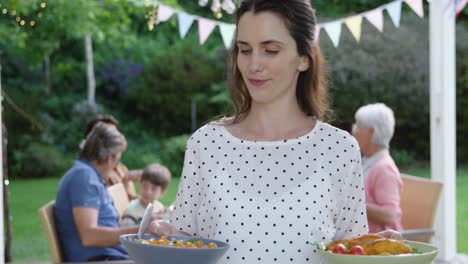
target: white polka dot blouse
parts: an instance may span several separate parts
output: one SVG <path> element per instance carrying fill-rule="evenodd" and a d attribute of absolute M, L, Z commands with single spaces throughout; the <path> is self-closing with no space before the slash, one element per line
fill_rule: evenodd
<path fill-rule="evenodd" d="M 187 142 L 183 171 L 171 221 L 177 229 L 195 236 L 225 241 L 230 244 L 230 248 L 219 263 L 233 264 L 242 263 L 321 263 L 314 244 L 368 233 L 364 190 L 359 148 L 355 139 L 346 132 L 323 122 L 318 121 L 313 129 L 307 134 L 297 138 L 281 141 L 249 141 L 236 138 L 221 125 L 209 124 L 197 130 Z"/>

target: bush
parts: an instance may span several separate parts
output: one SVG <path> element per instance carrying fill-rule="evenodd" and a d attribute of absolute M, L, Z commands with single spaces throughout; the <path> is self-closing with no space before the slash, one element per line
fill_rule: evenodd
<path fill-rule="evenodd" d="M 361 106 L 369 103 L 383 102 L 393 109 L 396 119 L 395 135 L 391 145 L 418 160 L 430 160 L 430 104 L 429 97 L 430 83 L 429 66 L 428 19 L 423 20 L 412 14 L 403 15 L 400 28 L 395 29 L 391 21 L 385 21 L 384 33 L 380 33 L 367 22 L 363 23 L 363 31 L 361 40 L 358 44 L 344 25 L 343 32 L 339 48 L 335 49 L 323 30 L 321 34 L 321 44 L 330 63 L 332 86 L 331 90 L 332 106 L 334 110 L 334 124 L 348 131 L 354 120 L 354 113 Z M 456 111 L 457 119 L 457 157 L 460 164 L 468 159 L 468 148 L 463 145 L 465 136 L 468 131 L 468 123 L 464 121 L 468 113 L 468 30 L 465 23 L 457 23 L 456 60 L 457 77 L 456 81 L 457 87 Z"/>
<path fill-rule="evenodd" d="M 457 134 L 457 159 L 460 163 L 468 161 L 468 148 L 466 145 L 466 136 L 468 133 L 468 123 L 466 118 L 468 117 L 468 30 L 465 24 L 459 23 L 457 27 L 457 42 L 456 61 L 457 65 L 456 92 L 456 110 L 457 120 L 456 124 Z M 467 13 L 468 8 L 465 8 L 465 14 Z"/>
<path fill-rule="evenodd" d="M 410 167 L 415 165 L 416 160 L 415 155 L 405 150 L 391 149 L 391 155 L 397 166 L 397 167 L 401 169 L 403 167 Z"/>
<path fill-rule="evenodd" d="M 197 119 L 203 122 L 220 113 L 223 106 L 222 104 L 212 103 L 207 100 L 196 100 L 199 98 L 205 99 L 217 94 L 213 86 L 221 82 L 225 79 L 224 74 L 224 69 L 218 66 L 216 60 L 208 55 L 199 47 L 194 47 L 193 43 L 186 41 L 181 41 L 178 45 L 161 55 L 155 57 L 151 65 L 143 69 L 141 76 L 141 85 L 136 89 L 131 92 L 132 101 L 131 106 L 134 111 L 135 107 L 139 112 L 142 118 L 152 125 L 153 129 L 162 130 L 169 134 L 176 134 L 187 133 L 191 131 L 191 108 L 192 100 L 197 101 Z"/>
<path fill-rule="evenodd" d="M 361 42 L 357 43 L 349 31 L 343 29 L 343 34 L 339 48 L 335 49 L 324 33 L 322 34 L 321 43 L 330 62 L 332 71 L 332 84 L 331 94 L 334 112 L 334 122 L 337 126 L 348 130 L 354 121 L 354 114 L 359 107 L 369 103 L 382 102 L 388 105 L 395 112 L 396 124 L 395 135 L 392 141 L 392 146 L 405 152 L 415 154 L 418 159 L 429 159 L 430 149 L 429 110 L 429 66 L 428 27 L 427 20 L 420 19 L 415 16 L 408 15 L 403 17 L 400 28 L 395 30 L 391 21 L 386 20 L 384 33 L 380 33 L 368 23 L 363 23 L 363 32 Z"/>
<path fill-rule="evenodd" d="M 97 71 L 97 77 L 98 83 L 96 88 L 99 90 L 102 90 L 106 97 L 115 99 L 122 95 L 126 95 L 129 91 L 131 83 L 134 83 L 140 73 L 142 68 L 142 64 L 134 63 L 127 59 L 117 59 L 107 64 L 100 67 Z"/>
<path fill-rule="evenodd" d="M 169 138 L 164 142 L 163 147 L 163 151 L 161 154 L 161 160 L 164 165 L 168 167 L 174 177 L 178 177 L 182 174 L 182 170 L 186 145 L 187 142 L 191 135 L 184 134 L 184 135 L 177 136 Z"/>
<path fill-rule="evenodd" d="M 160 139 L 154 137 L 142 130 L 138 136 L 133 135 L 129 135 L 123 132 L 126 136 L 128 144 L 127 150 L 123 153 L 122 162 L 130 169 L 142 169 L 149 164 L 157 162 L 161 162 L 161 153 L 163 153 L 163 148 L 162 150 Z M 124 128 L 123 125 L 118 128 Z"/>
<path fill-rule="evenodd" d="M 25 178 L 43 178 L 57 176 L 63 174 L 72 164 L 72 158 L 64 156 L 56 147 L 39 143 L 33 143 L 24 151 L 15 151 L 13 157 L 13 172 L 16 177 Z"/>

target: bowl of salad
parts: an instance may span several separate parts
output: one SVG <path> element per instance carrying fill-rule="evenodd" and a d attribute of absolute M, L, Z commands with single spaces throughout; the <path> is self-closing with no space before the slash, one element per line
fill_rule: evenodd
<path fill-rule="evenodd" d="M 413 241 L 402 241 L 383 238 L 372 234 L 362 236 L 352 239 L 332 241 L 326 245 L 322 243 L 317 244 L 317 250 L 322 260 L 322 264 L 431 264 L 438 253 L 438 249 L 433 245 L 425 243 Z"/>

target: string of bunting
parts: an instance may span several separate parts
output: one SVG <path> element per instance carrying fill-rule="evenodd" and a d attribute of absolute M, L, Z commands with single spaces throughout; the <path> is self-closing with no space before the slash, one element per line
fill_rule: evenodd
<path fill-rule="evenodd" d="M 334 46 L 338 48 L 343 25 L 344 23 L 358 42 L 361 40 L 362 24 L 365 17 L 379 32 L 383 32 L 384 26 L 384 10 L 388 13 L 394 26 L 398 28 L 400 24 L 402 5 L 403 2 L 407 4 L 415 14 L 422 18 L 424 17 L 423 0 L 395 0 L 391 2 L 380 6 L 371 10 L 367 11 L 351 16 L 328 22 L 317 24 L 315 40 L 319 40 L 322 28 L 327 33 Z M 198 21 L 199 42 L 202 46 L 216 27 L 219 27 L 222 39 L 226 48 L 230 47 L 235 34 L 236 26 L 232 24 L 209 19 L 181 11 L 161 3 L 158 6 L 157 17 L 153 23 L 158 24 L 168 20 L 174 15 L 178 15 L 179 33 L 181 40 L 185 37 L 194 22 Z M 461 2 L 466 2 L 466 0 L 457 0 Z"/>
<path fill-rule="evenodd" d="M 221 3 L 221 0 L 212 0 L 211 10 L 214 12 L 216 18 L 219 19 L 222 17 L 222 10 L 229 14 L 233 14 L 236 8 L 235 3 L 231 0 L 223 0 Z M 198 4 L 203 7 L 207 5 L 208 5 L 209 0 L 198 0 Z"/>

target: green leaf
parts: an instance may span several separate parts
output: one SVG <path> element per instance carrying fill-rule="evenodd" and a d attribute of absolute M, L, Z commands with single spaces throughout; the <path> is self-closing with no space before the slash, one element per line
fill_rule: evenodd
<path fill-rule="evenodd" d="M 192 239 L 185 241 L 187 242 L 194 243 L 200 241 L 202 241 L 198 238 L 192 238 Z"/>
<path fill-rule="evenodd" d="M 326 247 L 325 243 L 321 242 L 317 242 L 319 243 L 315 243 L 316 249 L 325 251 Z M 313 242 L 312 245 L 314 245 Z"/>

